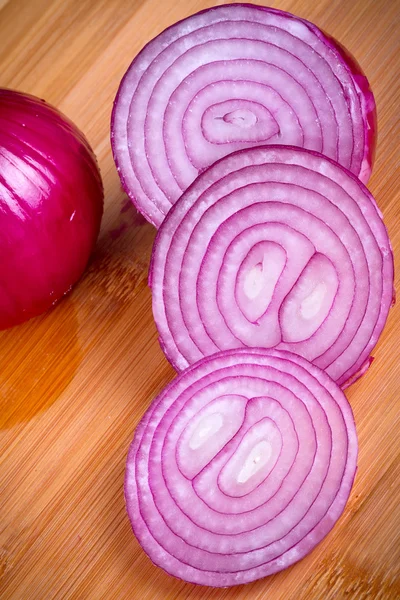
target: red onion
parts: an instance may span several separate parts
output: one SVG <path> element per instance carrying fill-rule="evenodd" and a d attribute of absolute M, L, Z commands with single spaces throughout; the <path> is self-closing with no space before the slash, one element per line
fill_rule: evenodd
<path fill-rule="evenodd" d="M 113 153 L 122 182 L 131 199 L 148 220 L 158 227 L 172 205 L 203 169 L 234 150 L 267 143 L 301 146 L 318 151 L 336 160 L 366 182 L 371 172 L 375 142 L 375 103 L 366 78 L 353 58 L 340 45 L 309 22 L 278 10 L 247 4 L 216 6 L 192 16 L 170 27 L 150 42 L 133 61 L 121 83 L 115 102 L 111 130 Z"/>
<path fill-rule="evenodd" d="M 203 357 L 225 349 L 244 347 L 275 347 L 299 354 L 323 369 L 341 385 L 352 382 L 370 363 L 370 354 L 384 326 L 393 296 L 393 258 L 387 232 L 372 196 L 359 180 L 337 164 L 317 153 L 291 147 L 265 146 L 233 153 L 215 164 L 202 174 L 173 207 L 159 230 L 153 250 L 150 278 L 153 294 L 153 310 L 163 350 L 176 369 L 181 370 Z"/>
<path fill-rule="evenodd" d="M 128 457 L 125 484 L 127 510 L 136 536 L 151 560 L 169 573 L 190 582 L 219 587 L 246 583 L 284 569 L 306 555 L 326 536 L 342 513 L 348 498 L 356 471 L 357 439 L 351 408 L 341 390 L 325 373 L 302 358 L 287 352 L 272 350 L 245 350 L 223 352 L 202 360 L 175 379 L 151 405 L 137 429 Z"/>
<path fill-rule="evenodd" d="M 103 209 L 103 188 L 95 157 L 87 141 L 79 130 L 58 111 L 37 98 L 9 90 L 0 89 L 0 230 L 0 330 L 15 325 L 45 311 L 70 289 L 83 272 L 98 235 Z"/>

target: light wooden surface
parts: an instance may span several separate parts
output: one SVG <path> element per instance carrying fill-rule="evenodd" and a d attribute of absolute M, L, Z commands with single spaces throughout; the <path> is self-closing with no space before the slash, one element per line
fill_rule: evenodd
<path fill-rule="evenodd" d="M 69 296 L 47 315 L 0 335 L 0 597 L 4 600 L 98 599 L 165 600 L 233 599 L 248 600 L 376 600 L 400 598 L 400 367 L 400 305 L 392 309 L 387 327 L 375 352 L 376 359 L 367 375 L 347 392 L 355 413 L 360 443 L 359 470 L 347 510 L 333 531 L 311 555 L 285 572 L 250 585 L 224 590 L 196 587 L 169 577 L 150 563 L 131 532 L 124 505 L 122 489 L 126 453 L 136 424 L 151 400 L 174 375 L 158 346 L 146 280 L 148 263 L 155 231 L 138 217 L 122 192 L 109 147 L 109 117 L 116 88 L 130 61 L 146 41 L 173 22 L 214 3 L 202 0 L 0 0 L 0 84 L 41 96 L 60 108 L 86 133 L 98 156 L 105 184 L 106 207 L 101 236 L 87 273 Z M 357 57 L 371 82 L 377 101 L 379 117 L 379 142 L 375 170 L 370 185 L 386 218 L 396 257 L 400 256 L 399 142 L 400 70 L 400 3 L 396 0 L 279 0 L 270 4 L 308 18 L 337 38 Z"/>

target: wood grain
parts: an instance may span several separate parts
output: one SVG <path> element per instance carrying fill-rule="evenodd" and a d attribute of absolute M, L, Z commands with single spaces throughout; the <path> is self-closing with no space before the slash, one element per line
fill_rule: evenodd
<path fill-rule="evenodd" d="M 374 354 L 376 359 L 367 375 L 347 392 L 355 413 L 360 443 L 359 470 L 348 507 L 334 530 L 311 555 L 285 572 L 250 585 L 224 590 L 214 590 L 186 584 L 166 575 L 150 563 L 131 532 L 125 512 L 122 488 L 126 453 L 136 425 L 151 400 L 174 375 L 159 349 L 146 280 L 154 232 L 125 200 L 112 159 L 109 142 L 109 116 L 118 83 L 134 55 L 152 37 L 173 22 L 214 3 L 197 0 L 0 0 L 0 85 L 39 95 L 60 108 L 86 133 L 99 159 L 106 191 L 106 207 L 100 238 L 89 268 L 73 292 L 49 313 L 0 336 L 0 597 L 5 600 L 89 599 L 174 600 L 222 599 L 227 600 L 345 600 L 400 599 L 400 400 L 400 310 L 397 304 Z M 270 4 L 309 19 L 340 40 L 356 56 L 370 80 L 378 103 L 379 141 L 375 171 L 369 185 L 382 210 L 391 235 L 397 266 L 400 253 L 399 143 L 400 69 L 399 2 L 395 0 L 282 0 Z"/>

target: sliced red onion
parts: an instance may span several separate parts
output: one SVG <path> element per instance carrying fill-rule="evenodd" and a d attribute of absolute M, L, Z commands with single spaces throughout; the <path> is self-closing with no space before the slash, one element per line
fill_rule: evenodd
<path fill-rule="evenodd" d="M 318 151 L 336 160 L 366 182 L 371 172 L 375 142 L 375 102 L 367 80 L 356 62 L 342 47 L 311 23 L 283 11 L 247 4 L 216 6 L 192 16 L 170 27 L 150 42 L 133 61 L 121 83 L 115 102 L 111 130 L 113 153 L 122 182 L 131 199 L 148 220 L 158 228 L 170 208 L 201 171 L 217 160 L 236 150 L 262 144 L 282 144 L 299 146 Z"/>
<path fill-rule="evenodd" d="M 302 358 L 284 351 L 252 349 L 223 352 L 202 360 L 176 378 L 151 405 L 137 429 L 128 457 L 125 482 L 126 505 L 133 529 L 140 543 L 153 562 L 172 575 L 191 582 L 216 587 L 230 586 L 250 582 L 286 568 L 306 555 L 327 535 L 343 511 L 355 476 L 357 457 L 357 437 L 351 409 L 343 393 L 328 375 Z"/>
<path fill-rule="evenodd" d="M 366 369 L 372 351 L 384 326 L 393 297 L 393 257 L 387 232 L 374 200 L 363 184 L 339 165 L 317 153 L 290 147 L 266 146 L 240 151 L 224 158 L 203 173 L 174 206 L 159 230 L 153 250 L 150 284 L 153 292 L 153 310 L 163 350 L 177 370 L 181 370 L 203 357 L 225 349 L 244 347 L 275 347 L 295 352 L 323 369 L 342 386 Z"/>

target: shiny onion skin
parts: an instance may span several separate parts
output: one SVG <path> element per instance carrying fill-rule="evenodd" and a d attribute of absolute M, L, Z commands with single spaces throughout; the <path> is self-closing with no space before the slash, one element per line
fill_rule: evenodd
<path fill-rule="evenodd" d="M 307 555 L 328 533 L 343 512 L 354 480 L 357 460 L 357 437 L 352 411 L 342 391 L 323 371 L 292 353 L 273 350 L 244 349 L 223 352 L 201 360 L 178 376 L 152 403 L 138 427 L 128 455 L 125 480 L 126 505 L 133 529 L 140 543 L 153 562 L 172 575 L 187 581 L 208 586 L 223 587 L 247 583 L 284 569 Z"/>
<path fill-rule="evenodd" d="M 149 283 L 152 287 L 154 316 L 163 350 L 175 368 L 180 371 L 203 357 L 225 349 L 245 347 L 277 347 L 303 356 L 328 373 L 339 385 L 346 387 L 366 370 L 371 360 L 370 355 L 384 326 L 393 298 L 393 256 L 387 232 L 373 197 L 356 177 L 326 157 L 303 149 L 279 146 L 265 146 L 236 152 L 222 159 L 200 175 L 174 206 L 160 228 L 153 249 Z"/>
<path fill-rule="evenodd" d="M 103 187 L 96 159 L 86 139 L 76 126 L 57 110 L 38 98 L 7 89 L 0 89 L 0 329 L 11 327 L 45 311 L 67 292 L 83 273 L 98 235 L 103 211 Z"/>
<path fill-rule="evenodd" d="M 173 204 L 200 173 L 217 160 L 238 149 L 259 145 L 278 144 L 299 146 L 320 152 L 345 166 L 365 183 L 370 176 L 374 155 L 376 132 L 375 102 L 367 80 L 355 60 L 342 46 L 311 23 L 279 10 L 246 4 L 234 4 L 214 7 L 189 17 L 168 28 L 148 44 L 132 62 L 121 83 L 115 100 L 111 126 L 111 138 L 114 157 L 123 186 L 138 209 L 157 228 Z"/>

